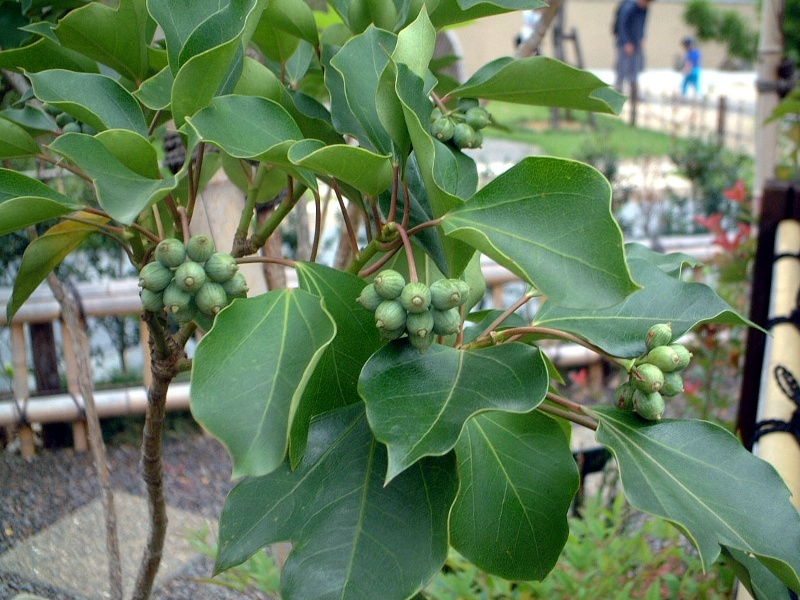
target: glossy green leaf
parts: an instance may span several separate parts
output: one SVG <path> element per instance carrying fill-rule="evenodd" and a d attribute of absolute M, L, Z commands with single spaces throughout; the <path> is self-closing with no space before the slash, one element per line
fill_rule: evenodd
<path fill-rule="evenodd" d="M 188 59 L 175 76 L 172 89 L 171 108 L 177 127 L 182 126 L 188 117 L 207 107 L 216 96 L 225 94 L 232 90 L 241 72 L 243 56 L 240 42 L 235 39 Z"/>
<path fill-rule="evenodd" d="M 40 108 L 27 104 L 20 108 L 7 108 L 0 112 L 0 116 L 23 127 L 26 130 L 37 134 L 41 132 L 46 132 L 51 133 L 56 132 L 58 128 L 53 119 Z"/>
<path fill-rule="evenodd" d="M 695 546 L 706 568 L 719 557 L 721 545 L 753 555 L 793 590 L 800 591 L 800 517 L 791 502 L 789 489 L 771 465 L 748 452 L 734 436 L 720 426 L 704 421 L 646 421 L 634 413 L 605 407 L 597 407 L 591 413 L 599 422 L 596 439 L 611 450 L 618 462 L 623 489 L 629 502 L 641 510 L 668 520 L 684 532 Z"/>
<path fill-rule="evenodd" d="M 343 95 L 333 94 L 331 100 L 331 108 L 334 120 L 340 132 L 350 134 L 357 138 L 361 144 L 380 154 L 391 154 L 391 140 L 380 119 L 377 105 L 378 89 L 381 75 L 396 44 L 397 36 L 385 31 L 370 27 L 362 34 L 353 37 L 332 57 L 330 64 L 337 73 L 341 80 Z M 355 119 L 360 127 L 360 131 L 339 127 L 336 119 L 346 127 L 351 119 Z M 331 78 L 326 74 L 326 83 Z M 341 112 L 345 115 L 344 119 L 339 116 Z"/>
<path fill-rule="evenodd" d="M 334 338 L 336 331 L 335 323 L 323 306 L 321 298 L 297 289 L 276 291 L 235 302 L 216 316 L 213 329 L 199 342 L 193 361 L 191 389 L 191 407 L 194 418 L 226 446 L 233 459 L 233 477 L 268 474 L 278 468 L 286 456 L 290 427 L 305 387 L 324 351 Z"/>
<path fill-rule="evenodd" d="M 473 97 L 529 105 L 551 106 L 617 114 L 621 111 L 626 97 L 612 89 L 590 72 L 575 68 L 548 57 L 541 56 L 516 59 L 508 57 L 498 59 L 485 65 L 466 82 L 451 92 L 454 97 Z"/>
<path fill-rule="evenodd" d="M 174 77 L 169 67 L 165 67 L 143 82 L 133 94 L 141 103 L 152 110 L 162 110 L 170 107 L 172 90 L 174 82 Z"/>
<path fill-rule="evenodd" d="M 313 45 L 318 45 L 319 41 L 316 22 L 311 7 L 302 0 L 270 0 L 262 16 L 261 24 L 267 24 L 306 41 Z"/>
<path fill-rule="evenodd" d="M 299 262 L 296 267 L 300 288 L 323 299 L 326 308 L 336 323 L 337 335 L 331 344 L 327 347 L 307 385 L 294 419 L 290 440 L 289 454 L 292 466 L 296 468 L 305 450 L 310 419 L 315 415 L 337 408 L 361 401 L 357 390 L 358 380 L 364 363 L 382 344 L 379 334 L 374 325 L 374 316 L 355 301 L 365 285 L 365 281 L 354 275 L 315 263 Z"/>
<path fill-rule="evenodd" d="M 468 22 L 479 18 L 527 9 L 533 9 L 547 6 L 546 4 L 537 0 L 439 0 L 433 4 L 435 8 L 430 10 L 432 23 L 439 29 L 446 25 Z"/>
<path fill-rule="evenodd" d="M 246 45 L 266 4 L 266 0 L 229 0 L 229 2 L 219 4 L 219 9 L 201 23 L 193 30 L 184 43 L 179 55 L 179 64 L 183 65 L 191 58 L 234 40 Z M 217 4 L 209 2 L 211 6 Z"/>
<path fill-rule="evenodd" d="M 158 153 L 155 147 L 144 137 L 132 131 L 121 129 L 110 129 L 99 133 L 95 136 L 111 154 L 124 165 L 135 173 L 149 179 L 155 180 L 160 178 Z"/>
<path fill-rule="evenodd" d="M 0 236 L 23 229 L 28 226 L 61 216 L 82 208 L 80 204 L 52 189 L 40 181 L 28 177 L 18 172 L 0 168 Z"/>
<path fill-rule="evenodd" d="M 155 30 L 155 23 L 148 14 L 145 0 L 119 0 L 118 6 L 112 8 L 102 3 L 94 2 L 70 12 L 61 19 L 54 31 L 62 45 L 106 65 L 132 81 L 141 81 L 148 72 L 149 65 L 147 48 L 151 41 Z"/>
<path fill-rule="evenodd" d="M 51 150 L 71 160 L 91 178 L 95 186 L 99 204 L 112 218 L 124 224 L 131 224 L 143 210 L 169 193 L 177 184 L 175 176 L 164 179 L 145 177 L 137 173 L 121 162 L 111 153 L 98 138 L 83 134 L 71 133 L 62 135 L 49 146 Z"/>
<path fill-rule="evenodd" d="M 360 600 L 365 599 L 404 600 L 417 592 L 439 571 L 445 560 L 448 546 L 447 515 L 458 485 L 452 456 L 422 461 L 387 486 L 382 485 L 386 462 L 386 451 L 372 436 L 363 414 L 363 406 L 357 404 L 322 415 L 313 422 L 310 430 L 308 451 L 297 469 L 293 471 L 286 464 L 268 476 L 244 479 L 229 494 L 220 520 L 219 549 L 215 570 L 219 572 L 242 562 L 263 546 L 282 540 L 291 540 L 295 544 L 283 567 L 281 579 L 281 597 L 287 600 Z"/>
<path fill-rule="evenodd" d="M 533 325 L 553 328 L 573 333 L 593 343 L 612 355 L 629 358 L 637 356 L 645 350 L 645 335 L 652 325 L 660 323 L 671 323 L 674 339 L 678 338 L 698 324 L 710 322 L 732 325 L 742 325 L 750 323 L 740 316 L 707 285 L 694 282 L 684 282 L 667 274 L 657 265 L 643 259 L 629 259 L 629 263 L 634 279 L 644 288 L 632 294 L 622 302 L 609 308 L 593 310 L 581 310 L 562 307 L 546 302 L 534 317 Z"/>
<path fill-rule="evenodd" d="M 468 421 L 456 445 L 461 485 L 450 515 L 451 541 L 454 548 L 481 569 L 511 580 L 541 580 L 553 569 L 566 542 L 569 532 L 567 516 L 579 483 L 578 469 L 570 449 L 568 439 L 556 421 L 536 411 L 528 414 L 512 414 L 500 412 L 482 413 Z"/>
<path fill-rule="evenodd" d="M 307 169 L 321 176 L 330 176 L 354 187 L 365 194 L 374 196 L 389 188 L 392 184 L 393 168 L 390 156 L 381 156 L 363 148 L 343 144 L 335 145 L 328 145 L 316 140 L 304 140 L 293 145 L 288 155 L 289 160 L 302 168 Z"/>
<path fill-rule="evenodd" d="M 548 157 L 529 157 L 494 179 L 467 202 L 444 216 L 443 226 L 446 233 L 471 245 L 515 273 L 559 306 L 598 308 L 617 304 L 637 288 L 630 275 L 624 256 L 622 234 L 611 213 L 611 191 L 607 180 L 595 169 L 583 163 Z"/>
<path fill-rule="evenodd" d="M 88 213 L 79 213 L 80 218 L 85 221 L 97 223 L 97 227 L 88 224 L 71 221 L 62 222 L 52 227 L 43 235 L 32 241 L 25 250 L 20 267 L 15 280 L 11 298 L 6 307 L 7 317 L 9 323 L 22 305 L 45 279 L 66 256 L 79 247 L 90 234 L 97 232 L 99 226 L 109 221 L 107 219 Z"/>
<path fill-rule="evenodd" d="M 740 581 L 750 593 L 755 600 L 790 600 L 789 590 L 786 585 L 756 558 L 741 551 L 723 546 L 722 553 Z"/>
<path fill-rule="evenodd" d="M 672 277 L 680 277 L 685 267 L 693 268 L 701 266 L 703 263 L 690 255 L 680 252 L 665 254 L 659 253 L 642 244 L 632 242 L 625 244 L 625 252 L 628 259 L 641 259 L 650 262 Z"/>
<path fill-rule="evenodd" d="M 28 132 L 22 127 L 6 119 L 0 118 L 0 159 L 16 158 L 21 157 L 34 156 L 40 152 L 39 146 Z"/>
<path fill-rule="evenodd" d="M 359 382 L 359 392 L 366 403 L 369 422 L 376 438 L 387 445 L 389 462 L 386 478 L 387 482 L 425 456 L 440 456 L 450 451 L 456 443 L 466 421 L 477 413 L 490 410 L 529 412 L 541 403 L 548 389 L 548 375 L 539 349 L 523 344 L 506 344 L 473 351 L 463 351 L 435 344 L 422 354 L 403 339 L 391 343 L 374 354 L 364 366 Z"/>
<path fill-rule="evenodd" d="M 110 129 L 127 129 L 146 136 L 148 130 L 141 107 L 132 95 L 113 79 L 104 75 L 88 73 L 79 73 L 58 69 L 28 74 L 36 97 L 67 112 L 79 120 L 86 123 L 99 130 Z"/>
<path fill-rule="evenodd" d="M 242 73 L 233 91 L 233 95 L 254 96 L 258 96 L 278 102 L 283 98 L 284 86 L 273 72 L 269 70 L 266 66 L 251 58 L 246 56 L 244 59 Z"/>
<path fill-rule="evenodd" d="M 65 48 L 46 38 L 42 38 L 27 46 L 0 51 L 0 68 L 18 71 L 35 72 L 54 69 L 64 69 L 77 72 L 96 73 L 100 70 L 96 63 L 82 55 Z"/>

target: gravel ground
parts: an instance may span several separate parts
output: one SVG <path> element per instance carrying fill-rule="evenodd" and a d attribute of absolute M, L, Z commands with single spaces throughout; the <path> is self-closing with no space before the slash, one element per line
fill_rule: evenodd
<path fill-rule="evenodd" d="M 72 449 L 40 451 L 34 460 L 28 461 L 7 452 L 0 453 L 0 554 L 64 516 L 99 497 L 99 490 L 90 453 L 75 453 Z M 231 462 L 226 452 L 217 441 L 199 434 L 186 434 L 179 439 L 167 439 L 164 444 L 166 497 L 169 505 L 215 519 L 219 517 L 230 483 Z M 219 587 L 193 582 L 192 578 L 210 576 L 213 564 L 210 559 L 199 557 L 181 572 L 156 590 L 153 598 L 174 600 L 191 599 L 230 599 L 243 597 Z M 139 450 L 133 444 L 108 447 L 112 488 L 144 497 L 144 487 L 138 470 Z M 0 600 L 7 600 L 22 592 L 36 593 L 52 600 L 73 600 L 73 596 L 6 572 L 0 572 Z"/>

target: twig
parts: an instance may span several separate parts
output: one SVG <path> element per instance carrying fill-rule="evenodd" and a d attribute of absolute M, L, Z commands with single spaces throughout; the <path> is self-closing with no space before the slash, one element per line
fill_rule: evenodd
<path fill-rule="evenodd" d="M 189 222 L 191 222 L 195 208 L 197 196 L 200 192 L 200 184 L 203 162 L 205 151 L 205 142 L 199 142 L 197 150 L 197 164 L 196 171 L 194 175 L 194 181 L 192 187 L 192 193 L 190 193 L 187 208 L 186 210 Z"/>
<path fill-rule="evenodd" d="M 404 211 L 402 223 L 402 226 L 407 229 L 410 221 L 410 217 L 411 209 L 410 205 L 411 201 L 410 196 L 410 191 L 407 183 L 405 179 L 402 180 L 402 185 L 404 193 L 404 197 L 405 201 L 404 206 Z"/>
<path fill-rule="evenodd" d="M 312 244 L 312 248 L 310 258 L 310 262 L 316 262 L 318 252 L 321 238 L 322 222 L 322 212 L 321 199 L 318 191 L 314 190 L 313 192 L 315 208 L 315 217 L 314 236 Z"/>
<path fill-rule="evenodd" d="M 187 214 L 187 210 L 183 206 L 179 206 L 178 210 L 180 217 L 181 228 L 182 230 L 183 242 L 187 243 L 190 237 L 189 224 L 189 215 Z"/>
<path fill-rule="evenodd" d="M 148 137 L 152 135 L 157 125 L 157 123 L 162 113 L 162 109 L 158 109 L 154 114 L 153 118 L 148 129 Z"/>
<path fill-rule="evenodd" d="M 566 408 L 574 412 L 581 413 L 583 412 L 583 408 L 581 404 L 559 395 L 553 392 L 547 392 L 546 396 L 549 400 Z"/>
<path fill-rule="evenodd" d="M 353 256 L 357 257 L 359 253 L 358 245 L 356 235 L 342 195 L 338 185 L 335 179 L 331 177 L 330 186 L 334 192 L 338 201 L 349 240 Z"/>
<path fill-rule="evenodd" d="M 409 278 L 411 282 L 418 282 L 418 275 L 414 259 L 413 250 L 408 234 L 402 226 L 398 225 L 397 224 L 396 229 L 402 240 L 406 252 L 409 271 Z"/>
<path fill-rule="evenodd" d="M 67 163 L 62 163 L 62 159 L 53 159 L 44 154 L 37 154 L 36 158 L 68 171 L 79 177 L 91 185 L 94 185 L 93 180 L 79 169 Z"/>
<path fill-rule="evenodd" d="M 158 237 L 162 239 L 164 238 L 164 230 L 159 209 L 158 209 L 157 205 L 153 204 L 152 209 L 153 215 L 156 226 Z"/>
<path fill-rule="evenodd" d="M 493 331 L 516 311 L 533 298 L 539 295 L 537 292 L 530 291 L 527 292 L 500 315 L 488 326 L 484 330 L 478 337 L 478 339 L 488 335 L 492 331 Z"/>
<path fill-rule="evenodd" d="M 157 244 L 163 238 L 160 238 L 145 228 L 136 223 L 132 223 L 127 226 L 140 233 L 148 238 Z M 109 214 L 103 210 L 92 207 L 85 207 L 84 211 L 88 213 L 97 215 L 108 219 L 113 220 Z"/>
<path fill-rule="evenodd" d="M 387 218 L 388 222 L 394 222 L 396 219 L 398 195 L 399 193 L 399 165 L 395 164 L 393 167 L 393 175 L 390 206 L 388 216 Z"/>

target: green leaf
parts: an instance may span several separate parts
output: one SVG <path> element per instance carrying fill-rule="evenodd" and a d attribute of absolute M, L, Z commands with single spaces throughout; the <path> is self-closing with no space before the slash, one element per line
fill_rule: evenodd
<path fill-rule="evenodd" d="M 438 30 L 447 25 L 462 23 L 489 16 L 527 9 L 546 7 L 546 4 L 535 0 L 492 0 L 488 1 L 478 0 L 440 0 L 433 5 L 435 9 L 431 10 L 431 20 Z"/>
<path fill-rule="evenodd" d="M 245 56 L 244 60 L 242 73 L 233 91 L 233 94 L 245 96 L 258 96 L 278 102 L 283 98 L 284 88 L 277 76 L 264 65 L 249 57 Z"/>
<path fill-rule="evenodd" d="M 601 308 L 617 304 L 638 287 L 631 279 L 624 255 L 622 234 L 611 213 L 611 191 L 607 180 L 595 169 L 583 163 L 548 157 L 529 157 L 494 179 L 467 202 L 444 216 L 443 226 L 446 233 L 471 245 L 515 273 L 542 293 L 554 304 L 576 308 Z"/>
<path fill-rule="evenodd" d="M 11 49 L 0 52 L 0 68 L 18 71 L 35 72 L 53 69 L 64 69 L 78 72 L 97 73 L 99 69 L 96 63 L 82 55 L 67 49 L 46 38 L 42 38 L 32 44 L 19 48 Z"/>
<path fill-rule="evenodd" d="M 361 144 L 383 155 L 391 154 L 391 140 L 380 119 L 377 104 L 378 91 L 381 75 L 396 44 L 397 36 L 385 31 L 370 27 L 363 33 L 353 37 L 332 57 L 330 64 L 341 79 L 343 95 L 332 93 L 331 108 L 337 128 L 342 133 L 349 133 L 358 139 Z M 347 126 L 349 119 L 355 119 L 362 130 L 352 130 Z M 338 119 L 346 128 L 339 127 L 337 117 L 342 112 L 348 119 Z M 326 72 L 326 83 L 330 80 Z"/>
<path fill-rule="evenodd" d="M 219 549 L 215 571 L 219 572 L 242 562 L 261 547 L 282 540 L 291 540 L 295 544 L 284 565 L 281 578 L 281 597 L 287 600 L 352 600 L 359 599 L 404 600 L 418 591 L 436 574 L 444 563 L 448 546 L 447 515 L 458 485 L 452 456 L 424 460 L 387 486 L 382 485 L 387 458 L 384 449 L 372 436 L 363 414 L 363 406 L 357 404 L 322 415 L 311 424 L 308 452 L 295 472 L 285 465 L 270 475 L 242 480 L 229 494 L 220 520 Z"/>
<path fill-rule="evenodd" d="M 690 255 L 680 252 L 665 254 L 658 253 L 643 244 L 632 242 L 625 244 L 625 252 L 628 259 L 641 259 L 649 262 L 658 267 L 672 277 L 680 277 L 685 267 L 693 268 L 702 266 L 703 263 Z"/>
<path fill-rule="evenodd" d="M 28 73 L 36 97 L 55 106 L 99 130 L 110 129 L 127 129 L 146 136 L 148 130 L 141 107 L 133 96 L 118 83 L 105 75 L 89 73 L 79 73 L 58 69 L 54 69 L 35 73 Z"/>
<path fill-rule="evenodd" d="M 30 134 L 20 126 L 6 119 L 0 118 L 0 159 L 4 159 L 31 156 L 36 156 L 40 151 L 38 145 Z"/>
<path fill-rule="evenodd" d="M 294 121 L 282 106 L 274 101 L 259 97 L 249 96 L 228 95 L 216 98 L 204 109 L 187 121 L 201 139 L 218 146 L 233 157 L 288 163 L 286 155 L 293 142 L 304 138 Z"/>
<path fill-rule="evenodd" d="M 135 173 L 152 180 L 158 180 L 160 176 L 158 153 L 155 147 L 144 137 L 132 131 L 121 129 L 110 129 L 99 133 L 95 136 L 112 155 L 124 165 Z"/>
<path fill-rule="evenodd" d="M 375 327 L 373 315 L 361 307 L 355 300 L 365 285 L 365 281 L 354 275 L 315 263 L 298 262 L 296 268 L 300 288 L 323 299 L 326 308 L 336 323 L 337 336 L 326 349 L 307 385 L 294 419 L 290 439 L 289 454 L 292 467 L 296 467 L 303 455 L 307 439 L 309 423 L 312 416 L 340 407 L 362 401 L 357 390 L 358 380 L 364 363 L 382 344 L 378 331 Z"/>
<path fill-rule="evenodd" d="M 626 498 L 639 509 L 668 520 L 684 532 L 698 550 L 705 569 L 719 557 L 721 545 L 753 555 L 793 590 L 800 591 L 800 517 L 792 504 L 786 485 L 771 465 L 749 453 L 731 433 L 715 424 L 701 421 L 647 421 L 630 412 L 604 407 L 596 407 L 589 413 L 599 421 L 596 439 L 611 450 L 617 461 Z"/>
<path fill-rule="evenodd" d="M 671 323 L 674 340 L 699 324 L 711 322 L 732 325 L 744 325 L 750 322 L 740 316 L 709 287 L 703 283 L 683 282 L 667 274 L 657 265 L 643 259 L 630 259 L 628 263 L 635 279 L 644 288 L 632 294 L 622 302 L 612 307 L 596 310 L 581 310 L 562 307 L 546 302 L 534 317 L 533 325 L 553 328 L 573 333 L 593 343 L 612 355 L 629 358 L 637 356 L 645 350 L 645 335 L 651 326 L 660 323 Z"/>
<path fill-rule="evenodd" d="M 260 24 L 268 25 L 304 40 L 315 46 L 319 44 L 317 27 L 313 12 L 308 4 L 302 0 L 271 0 L 263 13 Z"/>
<path fill-rule="evenodd" d="M 376 438 L 387 445 L 389 462 L 386 478 L 387 483 L 424 456 L 441 456 L 454 447 L 466 420 L 480 412 L 490 410 L 529 412 L 543 401 L 548 388 L 548 377 L 543 359 L 537 348 L 522 344 L 506 344 L 473 351 L 463 351 L 436 344 L 421 354 L 405 340 L 398 340 L 377 351 L 364 366 L 359 382 L 359 392 L 365 401 L 370 425 Z"/>
<path fill-rule="evenodd" d="M 35 290 L 65 257 L 80 246 L 83 241 L 91 234 L 97 232 L 100 225 L 106 223 L 107 219 L 88 213 L 80 213 L 79 216 L 85 221 L 97 223 L 97 226 L 70 221 L 60 223 L 52 227 L 43 235 L 32 241 L 26 249 L 23 255 L 19 271 L 15 280 L 11 298 L 7 305 L 7 318 L 10 323 L 14 315 Z"/>
<path fill-rule="evenodd" d="M 354 187 L 365 194 L 375 196 L 391 186 L 393 175 L 391 156 L 380 156 L 365 149 L 344 144 L 327 145 L 317 140 L 304 140 L 293 145 L 287 157 L 299 167 L 307 169 L 321 176 L 330 176 Z"/>
<path fill-rule="evenodd" d="M 121 162 L 107 149 L 101 140 L 85 134 L 70 133 L 62 135 L 49 146 L 51 150 L 66 157 L 73 162 L 93 180 L 99 204 L 112 218 L 126 225 L 131 224 L 143 210 L 169 193 L 176 185 L 176 177 L 170 177 L 165 179 L 145 177 L 137 173 Z"/>
<path fill-rule="evenodd" d="M 528 414 L 512 414 L 500 412 L 483 413 L 469 420 L 456 446 L 461 485 L 450 515 L 451 541 L 454 548 L 481 569 L 510 580 L 541 580 L 553 569 L 566 542 L 569 532 L 567 514 L 579 484 L 579 473 L 566 436 L 556 421 L 536 411 Z"/>
<path fill-rule="evenodd" d="M 95 2 L 70 12 L 61 19 L 55 29 L 55 33 L 63 46 L 95 60 L 113 69 L 123 76 L 133 81 L 141 81 L 148 72 L 149 64 L 147 48 L 151 41 L 155 30 L 155 23 L 148 14 L 145 0 L 120 0 L 116 8 Z"/>
<path fill-rule="evenodd" d="M 467 82 L 449 93 L 456 97 L 474 97 L 528 105 L 551 106 L 617 114 L 621 111 L 626 97 L 611 89 L 593 74 L 570 66 L 548 57 L 532 57 L 517 59 L 506 57 L 497 59 L 483 66 Z"/>
<path fill-rule="evenodd" d="M 35 180 L 15 171 L 0 168 L 0 236 L 23 229 L 28 226 L 59 217 L 84 207 L 71 199 L 58 193 L 40 181 Z"/>
<path fill-rule="evenodd" d="M 255 297 L 236 301 L 216 316 L 213 329 L 199 342 L 193 361 L 191 387 L 191 409 L 195 418 L 226 446 L 233 460 L 233 478 L 249 475 L 264 475 L 278 468 L 286 455 L 289 433 L 297 407 L 306 385 L 324 351 L 334 338 L 336 331 L 335 323 L 324 308 L 321 299 L 301 290 L 277 290 Z"/>
<path fill-rule="evenodd" d="M 0 112 L 0 116 L 21 126 L 25 129 L 36 134 L 43 132 L 53 133 L 59 130 L 53 119 L 40 108 L 27 104 L 18 109 L 12 108 L 5 109 Z"/>
<path fill-rule="evenodd" d="M 172 73 L 168 66 L 163 68 L 154 75 L 143 82 L 133 94 L 141 103 L 152 110 L 162 110 L 170 107 L 172 89 L 174 82 L 174 78 Z"/>
<path fill-rule="evenodd" d="M 757 559 L 741 551 L 723 546 L 722 552 L 742 584 L 746 587 L 755 600 L 790 600 L 789 591 L 786 585 L 779 579 Z"/>

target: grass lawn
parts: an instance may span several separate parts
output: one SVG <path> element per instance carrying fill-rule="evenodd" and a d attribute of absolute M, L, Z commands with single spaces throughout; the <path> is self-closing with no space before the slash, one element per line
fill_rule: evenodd
<path fill-rule="evenodd" d="M 571 119 L 566 119 L 566 113 L 562 109 L 559 129 L 553 129 L 550 120 L 551 112 L 548 108 L 527 106 L 491 101 L 486 107 L 499 127 L 491 127 L 483 131 L 487 136 L 529 143 L 540 148 L 544 154 L 566 158 L 581 158 L 588 150 L 613 150 L 621 158 L 668 155 L 674 144 L 674 139 L 668 134 L 651 130 L 632 127 L 620 117 L 596 114 L 597 129 L 593 129 L 588 123 L 588 114 L 583 111 L 572 111 Z"/>

